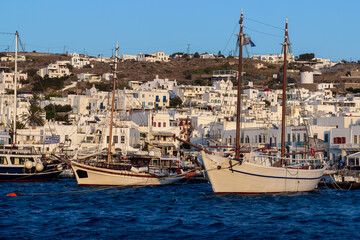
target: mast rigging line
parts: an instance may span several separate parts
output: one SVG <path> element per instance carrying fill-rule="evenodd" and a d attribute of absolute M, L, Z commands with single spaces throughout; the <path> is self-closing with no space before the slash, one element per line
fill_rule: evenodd
<path fill-rule="evenodd" d="M 283 38 L 283 36 L 272 34 L 256 30 L 248 27 L 244 26 L 244 28 L 248 29 L 248 30 L 256 32 L 262 34 L 270 36 L 275 37 Z"/>
<path fill-rule="evenodd" d="M 235 27 L 231 35 L 230 36 L 230 37 L 224 48 L 222 53 L 224 53 L 229 43 L 233 37 L 236 30 L 239 24 L 240 23 L 236 23 Z"/>
<path fill-rule="evenodd" d="M 280 27 L 279 27 L 266 23 L 253 19 L 247 17 L 243 17 L 246 19 L 250 21 L 251 21 L 261 24 L 271 27 L 281 30 L 285 31 L 285 29 Z"/>
<path fill-rule="evenodd" d="M 16 33 L 10 33 L 4 32 L 0 32 L 0 34 L 7 35 L 16 35 Z"/>

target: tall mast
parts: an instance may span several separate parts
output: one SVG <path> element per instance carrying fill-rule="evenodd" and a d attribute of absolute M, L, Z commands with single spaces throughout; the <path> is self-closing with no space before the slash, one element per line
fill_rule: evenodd
<path fill-rule="evenodd" d="M 241 10 L 241 17 L 239 22 L 240 24 L 240 32 L 238 36 L 239 43 L 239 58 L 238 77 L 237 98 L 237 112 L 236 133 L 236 158 L 239 159 L 240 157 L 239 148 L 240 150 L 241 132 L 241 95 L 242 65 L 242 50 L 244 34 L 243 33 L 243 10 Z"/>
<path fill-rule="evenodd" d="M 282 107 L 282 123 L 281 142 L 281 157 L 285 157 L 285 135 L 286 115 L 286 89 L 287 81 L 286 83 L 287 63 L 287 48 L 289 44 L 288 43 L 288 21 L 286 17 L 285 34 L 285 40 L 283 44 L 282 43 L 283 47 L 284 53 L 283 51 L 284 56 L 283 73 L 283 88 Z M 284 158 L 282 161 L 282 164 L 284 164 Z"/>
<path fill-rule="evenodd" d="M 18 31 L 16 31 L 15 36 L 16 36 L 15 47 L 15 67 L 14 72 L 14 96 L 13 113 L 13 145 L 17 144 L 16 143 L 16 125 L 17 107 L 17 79 L 18 75 L 17 70 L 17 64 L 18 46 Z"/>
<path fill-rule="evenodd" d="M 111 113 L 110 126 L 109 140 L 108 153 L 107 165 L 109 166 L 111 158 L 111 149 L 112 137 L 113 119 L 114 108 L 115 100 L 115 95 L 117 76 L 116 77 L 117 66 L 118 48 L 118 44 L 117 42 L 116 47 L 115 65 L 114 68 L 113 85 L 112 103 Z"/>

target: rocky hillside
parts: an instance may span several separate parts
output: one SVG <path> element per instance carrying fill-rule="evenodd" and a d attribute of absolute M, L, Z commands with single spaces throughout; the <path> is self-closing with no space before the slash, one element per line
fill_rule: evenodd
<path fill-rule="evenodd" d="M 161 78 L 176 79 L 178 83 L 191 84 L 211 84 L 211 82 L 202 81 L 195 81 L 201 78 L 204 79 L 215 70 L 238 70 L 238 60 L 233 58 L 204 59 L 196 58 L 191 59 L 177 58 L 165 63 L 154 63 L 130 61 L 126 61 L 118 63 L 118 77 L 121 85 L 126 86 L 128 81 L 132 80 L 143 81 L 150 81 L 154 79 L 157 74 Z M 37 70 L 57 61 L 70 60 L 70 57 L 65 54 L 27 53 L 19 53 L 19 55 L 25 55 L 27 60 L 18 64 L 19 71 L 28 72 L 29 78 L 28 84 L 26 84 L 23 90 L 29 91 L 34 90 L 34 86 L 39 83 L 40 79 L 36 74 Z M 254 84 L 262 87 L 265 86 L 277 87 L 273 80 L 274 74 L 279 74 L 281 70 L 281 66 L 268 64 L 264 64 L 264 67 L 259 69 L 254 66 L 260 62 L 249 59 L 244 59 L 244 65 L 243 69 L 245 79 L 254 81 Z M 72 69 L 73 76 L 63 79 L 62 88 L 77 81 L 77 74 L 82 73 L 90 73 L 101 74 L 111 72 L 111 67 L 109 63 L 92 62 L 95 68 Z M 330 70 L 326 73 L 319 76 L 315 76 L 315 82 L 335 82 L 345 75 L 347 71 L 357 69 L 358 64 L 347 64 L 333 70 Z M 92 85 L 84 83 L 78 83 L 76 88 L 67 89 L 70 91 L 83 90 Z M 7 72 L 14 68 L 14 63 L 1 63 L 1 68 Z M 55 92 L 60 93 L 58 88 L 51 88 L 41 89 L 46 94 Z M 299 74 L 290 75 L 295 81 L 299 82 Z M 110 83 L 104 82 L 105 85 Z M 62 93 L 67 95 L 67 92 Z"/>

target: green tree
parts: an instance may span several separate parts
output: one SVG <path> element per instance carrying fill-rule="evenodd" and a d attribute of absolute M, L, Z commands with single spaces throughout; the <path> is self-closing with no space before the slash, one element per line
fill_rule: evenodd
<path fill-rule="evenodd" d="M 22 119 L 31 126 L 43 126 L 44 124 L 44 120 L 42 116 L 43 110 L 38 106 L 30 104 L 28 108 L 28 112 L 23 114 Z"/>
<path fill-rule="evenodd" d="M 22 119 L 31 126 L 43 126 L 44 124 L 44 120 L 42 116 L 43 112 L 44 112 L 42 108 L 39 106 L 40 96 L 36 94 L 33 94 L 33 96 L 31 100 L 30 99 L 30 104 L 28 107 L 28 112 L 23 114 Z"/>
<path fill-rule="evenodd" d="M 170 107 L 175 107 L 179 106 L 183 104 L 183 102 L 179 96 L 177 96 L 175 97 L 170 99 L 170 103 L 169 101 Z"/>

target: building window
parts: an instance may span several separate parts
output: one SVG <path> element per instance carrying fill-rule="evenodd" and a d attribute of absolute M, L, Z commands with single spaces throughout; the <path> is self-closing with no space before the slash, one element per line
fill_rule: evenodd
<path fill-rule="evenodd" d="M 163 122 L 163 127 L 166 127 L 166 122 Z"/>
<path fill-rule="evenodd" d="M 114 143 L 118 143 L 118 136 L 113 136 L 113 139 Z"/>
<path fill-rule="evenodd" d="M 125 136 L 121 136 L 121 143 L 125 143 Z"/>
<path fill-rule="evenodd" d="M 324 141 L 327 142 L 329 141 L 329 134 L 327 133 L 325 133 L 324 137 Z"/>
<path fill-rule="evenodd" d="M 161 122 L 159 122 L 158 125 L 158 127 L 161 127 Z"/>

